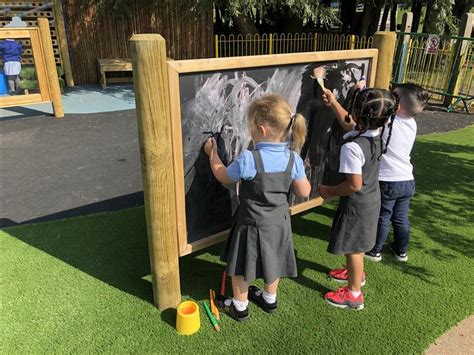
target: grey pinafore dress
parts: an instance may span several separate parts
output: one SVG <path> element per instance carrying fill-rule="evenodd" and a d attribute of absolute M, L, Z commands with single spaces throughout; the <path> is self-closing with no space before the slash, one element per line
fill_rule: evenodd
<path fill-rule="evenodd" d="M 365 162 L 362 169 L 363 184 L 361 190 L 348 196 L 344 196 L 340 198 L 339 205 L 332 226 L 328 248 L 328 252 L 339 255 L 366 252 L 372 249 L 376 241 L 377 227 L 381 201 L 378 179 L 379 169 L 380 142 L 379 137 L 366 137 L 360 136 L 351 141 L 358 144 L 361 148 L 365 158 Z"/>
<path fill-rule="evenodd" d="M 245 281 L 250 282 L 258 278 L 263 278 L 265 283 L 270 283 L 281 277 L 296 277 L 297 273 L 295 255 L 293 246 L 291 224 L 287 196 L 292 180 L 291 173 L 294 162 L 294 153 L 290 152 L 289 161 L 285 172 L 265 173 L 261 156 L 258 150 L 252 151 L 256 165 L 257 175 L 251 180 L 241 180 L 240 191 L 240 205 L 237 219 L 232 229 L 221 260 L 227 262 L 227 275 L 244 276 Z"/>

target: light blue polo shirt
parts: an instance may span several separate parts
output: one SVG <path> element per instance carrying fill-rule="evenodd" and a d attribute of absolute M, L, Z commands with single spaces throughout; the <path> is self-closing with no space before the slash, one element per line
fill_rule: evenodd
<path fill-rule="evenodd" d="M 256 145 L 256 149 L 260 152 L 264 167 L 264 171 L 268 173 L 277 172 L 282 172 L 286 170 L 289 161 L 290 155 L 290 151 L 286 143 L 279 143 L 261 142 Z M 230 179 L 236 182 L 241 179 L 246 180 L 251 180 L 257 175 L 255 160 L 250 150 L 244 150 L 239 157 L 230 164 L 227 168 L 227 173 Z M 295 158 L 291 174 L 292 180 L 299 180 L 306 177 L 303 161 L 299 155 L 292 151 L 291 154 L 294 154 Z"/>

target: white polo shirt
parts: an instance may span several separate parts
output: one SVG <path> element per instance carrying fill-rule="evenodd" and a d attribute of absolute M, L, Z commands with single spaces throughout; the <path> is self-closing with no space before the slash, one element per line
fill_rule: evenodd
<path fill-rule="evenodd" d="M 379 181 L 393 182 L 394 181 L 405 181 L 414 180 L 413 171 L 413 167 L 410 160 L 411 159 L 410 155 L 416 138 L 417 126 L 415 119 L 413 117 L 407 118 L 401 117 L 397 115 L 394 119 L 391 138 L 387 149 L 387 153 L 383 155 L 380 164 Z M 388 136 L 388 127 L 386 127 L 383 136 L 385 144 Z"/>
<path fill-rule="evenodd" d="M 348 142 L 343 144 L 341 148 L 340 159 L 340 163 L 339 172 L 341 173 L 362 175 L 362 167 L 365 162 L 365 157 L 361 148 L 356 142 Z M 380 133 L 379 128 L 374 130 L 368 130 L 360 136 L 364 137 L 377 137 Z M 359 132 L 354 130 L 346 133 L 343 138 L 347 139 L 352 136 L 356 136 Z"/>

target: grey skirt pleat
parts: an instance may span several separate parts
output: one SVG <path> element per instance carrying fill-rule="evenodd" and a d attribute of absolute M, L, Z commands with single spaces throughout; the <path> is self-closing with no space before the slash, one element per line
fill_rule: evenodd
<path fill-rule="evenodd" d="M 336 214 L 333 220 L 329 243 L 327 251 L 333 254 L 340 255 L 366 252 L 371 250 L 374 246 L 376 241 L 378 218 L 380 211 L 380 201 L 375 200 L 370 203 L 359 203 L 351 199 L 345 198 L 341 198 Z"/>
<path fill-rule="evenodd" d="M 226 273 L 231 276 L 243 276 L 246 282 L 250 282 L 259 278 L 263 278 L 265 283 L 270 283 L 281 277 L 297 277 L 297 272 L 296 261 L 292 238 L 291 225 L 288 223 L 283 223 L 279 225 L 272 225 L 257 227 L 250 225 L 243 225 L 236 224 L 233 228 L 229 236 L 224 253 L 220 259 L 227 263 Z"/>

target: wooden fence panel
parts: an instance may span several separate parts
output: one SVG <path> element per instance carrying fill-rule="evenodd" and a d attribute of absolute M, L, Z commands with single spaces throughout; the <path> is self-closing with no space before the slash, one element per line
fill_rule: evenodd
<path fill-rule="evenodd" d="M 64 0 L 64 13 L 69 43 L 74 78 L 77 83 L 98 83 L 97 59 L 130 58 L 129 38 L 135 33 L 159 33 L 167 40 L 168 57 L 176 59 L 187 59 L 213 57 L 213 26 L 212 7 L 198 10 L 189 7 L 183 8 L 181 1 L 177 0 L 162 2 L 148 2 L 137 0 L 131 0 L 133 7 L 132 17 L 123 19 L 114 18 L 111 13 L 97 16 L 97 6 L 88 0 Z"/>

